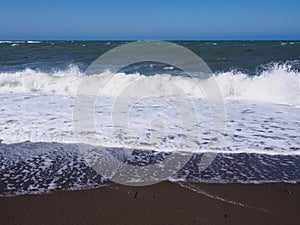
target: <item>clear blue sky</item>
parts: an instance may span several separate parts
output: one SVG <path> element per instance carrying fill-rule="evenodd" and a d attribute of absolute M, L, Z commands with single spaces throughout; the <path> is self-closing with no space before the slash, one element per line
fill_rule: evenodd
<path fill-rule="evenodd" d="M 146 1 L 140 0 L 110 0 L 106 1 L 98 0 L 60 0 L 11 0 L 1 2 L 0 9 L 0 40 L 23 39 L 137 39 L 225 39 L 300 39 L 300 0 L 294 0 L 208 0 L 204 1 L 198 0 L 159 0 Z"/>

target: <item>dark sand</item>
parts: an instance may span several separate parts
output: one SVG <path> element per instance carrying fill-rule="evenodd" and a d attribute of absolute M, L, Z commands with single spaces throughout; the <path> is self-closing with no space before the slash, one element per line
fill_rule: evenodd
<path fill-rule="evenodd" d="M 251 184 L 188 184 L 203 194 L 181 187 L 178 183 L 164 182 L 156 185 L 141 187 L 132 187 L 117 185 L 92 190 L 64 191 L 41 195 L 28 195 L 0 198 L 0 224 L 7 225 L 13 224 L 40 225 L 80 224 L 84 225 L 101 224 L 198 224 L 211 224 L 220 225 L 224 224 L 243 225 L 267 224 L 294 225 L 300 224 L 300 184 L 263 184 L 257 185 Z"/>

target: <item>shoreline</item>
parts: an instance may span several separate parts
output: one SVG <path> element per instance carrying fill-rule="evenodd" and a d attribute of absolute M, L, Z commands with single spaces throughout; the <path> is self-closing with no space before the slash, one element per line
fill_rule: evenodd
<path fill-rule="evenodd" d="M 114 184 L 101 188 L 66 191 L 57 191 L 49 193 L 32 195 L 4 196 L 0 197 L 0 219 L 5 225 L 16 224 L 139 224 L 240 224 L 244 225 L 263 224 L 297 224 L 300 220 L 299 210 L 300 198 L 300 183 L 240 184 L 217 184 L 175 183 L 167 181 L 149 186 L 136 187 Z"/>

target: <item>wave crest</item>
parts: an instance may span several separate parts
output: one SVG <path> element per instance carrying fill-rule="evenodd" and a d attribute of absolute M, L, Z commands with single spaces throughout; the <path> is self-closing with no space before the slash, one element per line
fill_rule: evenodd
<path fill-rule="evenodd" d="M 149 85 L 149 82 L 157 88 L 161 88 L 158 77 L 170 80 L 177 84 L 189 95 L 199 97 L 204 97 L 193 78 L 177 76 L 173 76 L 169 74 L 157 74 L 153 76 L 146 76 L 139 74 L 123 74 L 125 73 L 112 74 L 108 71 L 101 74 L 97 74 L 88 76 L 81 72 L 77 66 L 70 66 L 67 70 L 63 70 L 52 73 L 41 72 L 36 70 L 28 69 L 16 72 L 4 72 L 0 73 L 0 93 L 17 93 L 40 92 L 72 94 L 76 94 L 77 89 L 82 79 L 86 79 L 92 82 L 103 82 L 105 78 L 112 75 L 115 82 L 111 82 L 110 86 L 106 88 L 107 92 L 104 94 L 111 95 L 117 95 L 120 87 L 124 87 L 129 82 L 140 79 L 141 77 L 145 78 L 145 85 Z M 251 76 L 243 72 L 237 71 L 230 71 L 218 73 L 214 76 L 221 90 L 225 99 L 231 99 L 272 102 L 271 103 L 294 105 L 300 106 L 300 72 L 292 71 L 287 64 L 279 65 L 275 64 L 270 68 L 266 69 L 256 76 Z M 161 93 L 165 93 L 169 96 L 170 90 L 160 89 Z"/>
<path fill-rule="evenodd" d="M 276 64 L 271 67 L 265 70 L 260 74 L 256 76 L 249 76 L 245 73 L 241 72 L 231 71 L 217 74 L 216 78 L 221 89 L 224 97 L 234 99 L 245 100 L 262 101 L 276 103 L 281 104 L 296 105 L 300 105 L 300 75 L 298 72 L 291 70 L 290 66 L 286 64 L 280 65 Z"/>

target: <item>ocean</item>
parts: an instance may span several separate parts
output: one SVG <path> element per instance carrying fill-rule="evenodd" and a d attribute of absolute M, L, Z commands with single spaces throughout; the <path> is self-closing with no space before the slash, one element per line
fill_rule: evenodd
<path fill-rule="evenodd" d="M 130 42 L 122 41 L 0 41 L 0 178 L 0 195 L 11 195 L 44 193 L 55 190 L 70 190 L 106 186 L 113 177 L 98 173 L 82 152 L 82 146 L 89 146 L 88 150 L 102 148 L 116 159 L 126 165 L 131 165 L 137 168 L 144 168 L 143 172 L 153 181 L 162 179 L 153 171 L 147 172 L 147 166 L 157 164 L 162 170 L 166 169 L 164 162 L 173 155 L 189 158 L 171 175 L 165 178 L 171 181 L 179 181 L 207 183 L 266 183 L 281 182 L 296 183 L 300 181 L 300 41 L 173 41 L 179 45 L 185 47 L 201 57 L 211 70 L 223 96 L 225 111 L 225 129 L 219 134 L 223 137 L 218 147 L 211 147 L 211 108 L 197 88 L 193 79 L 172 66 L 153 62 L 137 64 L 115 73 L 108 70 L 98 74 L 87 74 L 87 69 L 99 56 L 116 47 Z M 108 76 L 111 80 L 94 104 L 94 128 L 90 131 L 82 132 L 82 140 L 77 138 L 74 129 L 74 112 L 79 85 L 83 81 L 93 84 L 102 83 Z M 134 95 L 152 85 L 159 92 L 160 96 L 146 98 L 134 103 L 128 115 L 128 124 L 112 121 L 112 111 L 121 90 L 133 82 L 139 82 L 139 87 L 129 94 Z M 191 109 L 187 108 L 180 114 L 172 107 L 183 100 L 169 87 L 162 85 L 161 80 L 175 83 L 183 89 L 186 95 L 193 103 L 194 111 L 197 115 L 197 121 L 191 121 Z M 201 161 L 208 154 L 213 158 L 205 169 L 200 169 Z M 126 174 L 125 168 L 116 166 L 114 173 Z M 131 181 L 138 181 L 140 174 L 134 174 Z M 97 136 L 97 141 L 91 138 Z"/>

